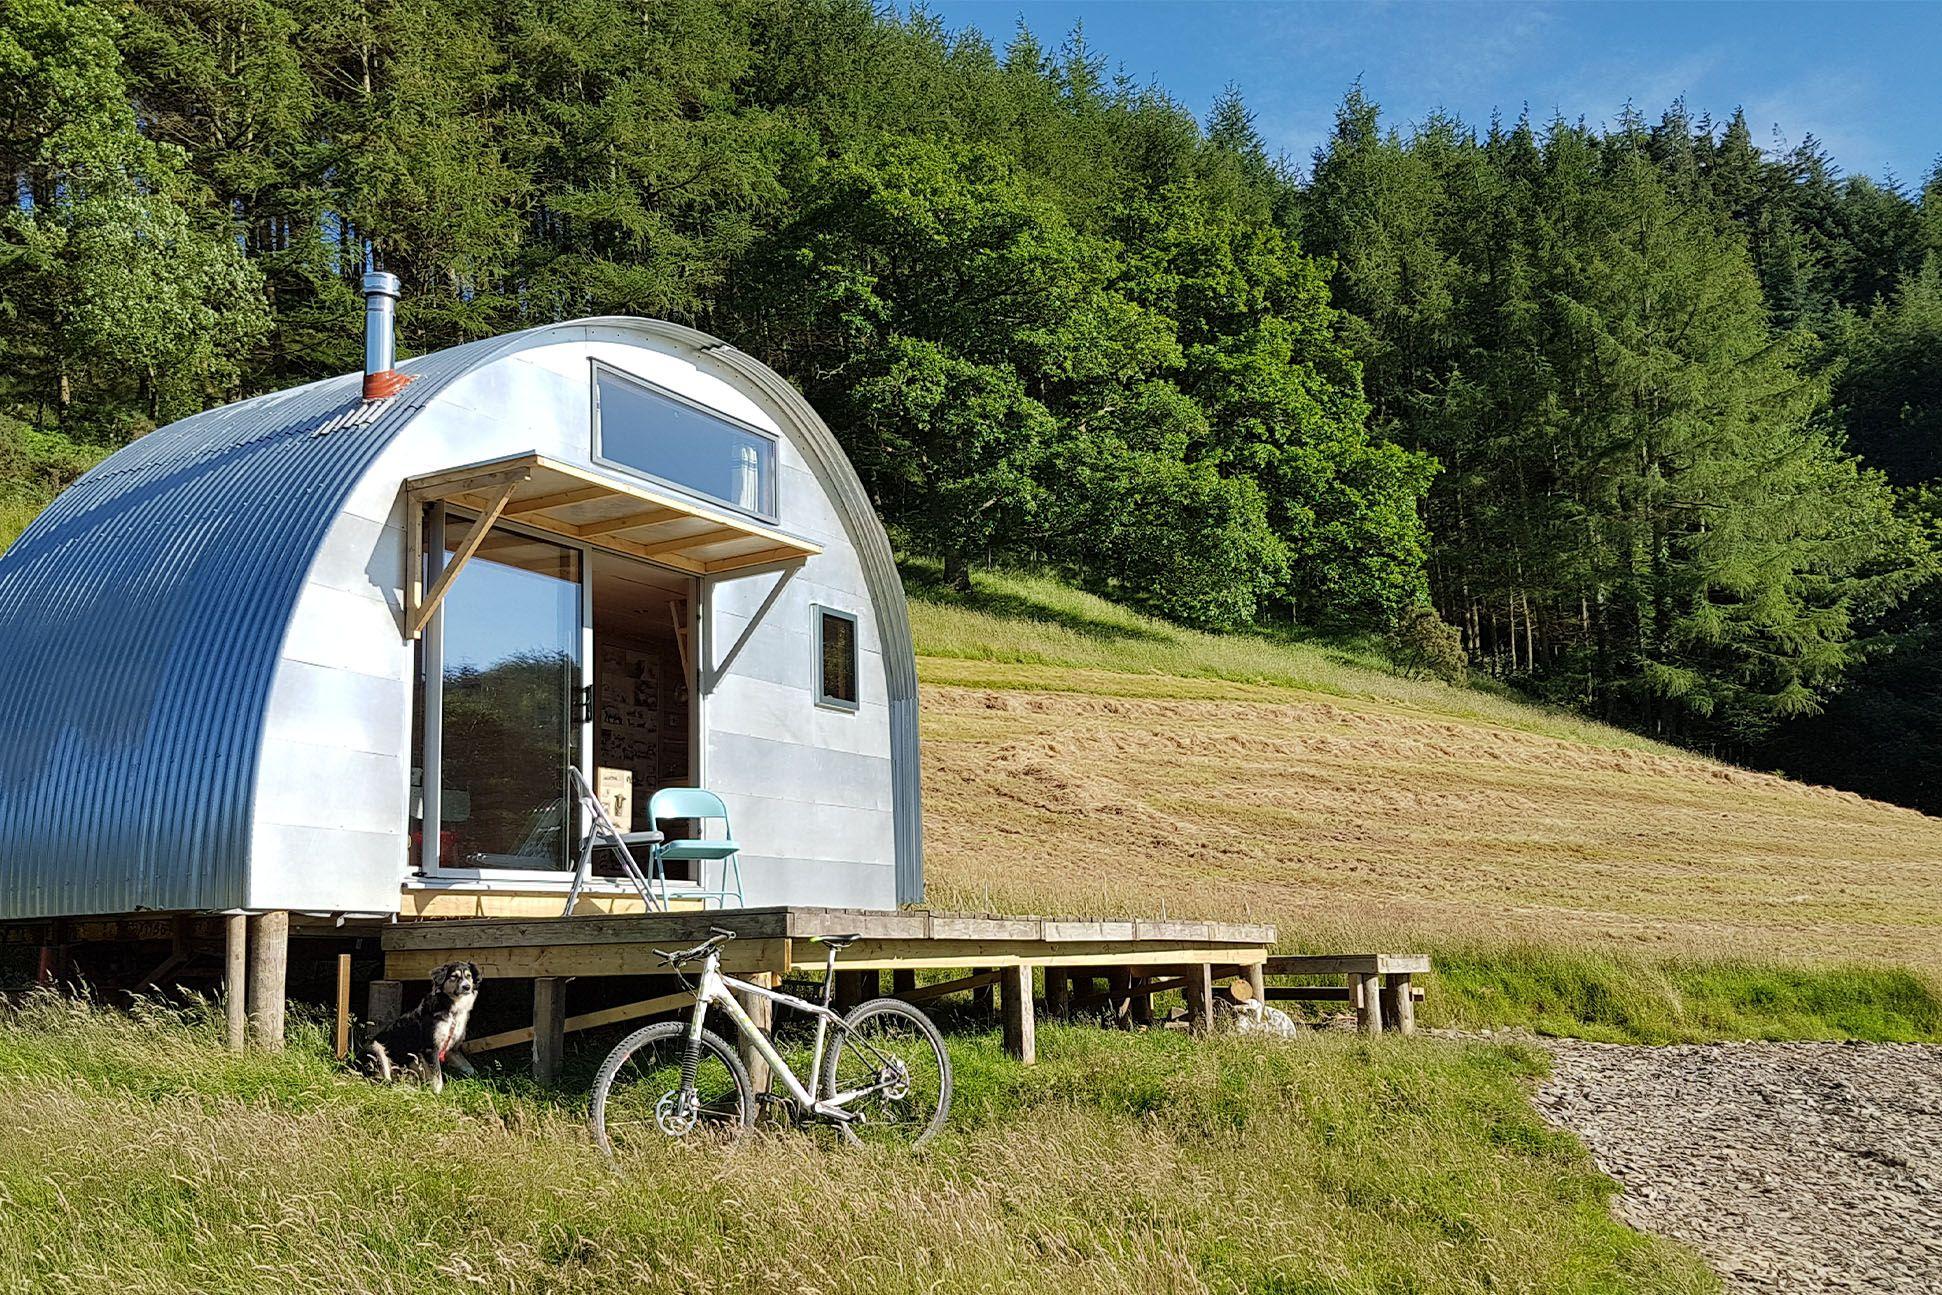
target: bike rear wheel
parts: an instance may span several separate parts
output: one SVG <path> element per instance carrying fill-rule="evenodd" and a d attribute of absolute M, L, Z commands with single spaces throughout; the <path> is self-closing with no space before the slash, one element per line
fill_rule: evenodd
<path fill-rule="evenodd" d="M 624 1038 L 605 1060 L 594 1082 L 591 1119 L 595 1142 L 610 1156 L 677 1137 L 695 1135 L 731 1138 L 750 1126 L 756 1117 L 753 1084 L 734 1048 L 711 1030 L 702 1029 L 695 1075 L 695 1104 L 684 1110 L 679 1098 L 688 1027 L 686 1022 L 670 1021 L 649 1025 Z"/>
<path fill-rule="evenodd" d="M 862 1115 L 861 1120 L 838 1125 L 851 1142 L 920 1147 L 944 1127 L 953 1090 L 950 1062 L 941 1034 L 927 1016 L 915 1007 L 896 999 L 882 998 L 865 1002 L 849 1013 L 830 1044 L 823 1086 L 825 1100 L 848 1092 L 890 1085 L 845 1105 L 844 1110 Z"/>

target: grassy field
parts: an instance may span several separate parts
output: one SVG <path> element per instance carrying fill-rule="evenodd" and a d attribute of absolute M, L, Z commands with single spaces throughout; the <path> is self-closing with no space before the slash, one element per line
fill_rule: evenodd
<path fill-rule="evenodd" d="M 985 574 L 969 600 L 941 595 L 919 569 L 912 581 L 923 693 L 928 888 L 934 906 L 1053 913 L 1249 917 L 1277 922 L 1288 948 L 1407 947 L 1435 952 L 1443 968 L 1428 1010 L 1431 1019 L 1470 1025 L 1524 1025 L 1611 1038 L 1809 1037 L 1934 1038 L 1941 1034 L 1942 820 L 1710 761 L 1503 695 L 1396 677 L 1374 653 L 1261 638 L 1204 636 L 1163 625 L 1045 579 Z"/>
<path fill-rule="evenodd" d="M 1281 1046 L 1048 1027 L 1037 1069 L 1012 1066 L 987 1034 L 956 1037 L 958 1114 L 936 1151 L 921 1158 L 849 1151 L 814 1133 L 774 1132 L 727 1150 L 677 1146 L 610 1171 L 583 1135 L 583 1097 L 544 1095 L 522 1080 L 491 1075 L 449 1085 L 442 1099 L 412 1087 L 376 1088 L 335 1068 L 315 1027 L 299 1023 L 293 1048 L 278 1057 L 222 1053 L 219 1023 L 199 1013 L 110 1014 L 41 996 L 0 1021 L 0 1290 L 26 1292 L 308 1292 L 540 1291 L 1067 1292 L 1685 1292 L 1717 1289 L 1688 1253 L 1621 1228 L 1607 1212 L 1609 1186 L 1575 1141 L 1546 1129 L 1525 1100 L 1536 1060 L 1520 1048 L 1422 1041 L 1372 1045 L 1341 1035 Z"/>

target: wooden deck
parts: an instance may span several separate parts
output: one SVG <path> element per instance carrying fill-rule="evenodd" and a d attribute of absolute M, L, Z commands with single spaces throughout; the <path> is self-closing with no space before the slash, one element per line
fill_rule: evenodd
<path fill-rule="evenodd" d="M 960 990 L 1001 999 L 1007 1049 L 1028 1063 L 1034 1056 L 1033 971 L 1045 967 L 1047 992 L 1065 1002 L 1075 981 L 1105 978 L 1109 993 L 1136 1014 L 1134 985 L 1163 985 L 1183 991 L 1195 1029 L 1211 1024 L 1215 980 L 1245 976 L 1258 991 L 1275 932 L 1272 926 L 1158 919 L 1112 921 L 786 906 L 727 910 L 558 918 L 433 919 L 396 924 L 382 933 L 386 980 L 374 984 L 371 1016 L 378 1019 L 392 996 L 442 963 L 463 959 L 477 964 L 486 979 L 534 979 L 535 1027 L 473 1042 L 469 1050 L 532 1042 L 537 1070 L 545 1077 L 556 1067 L 564 1032 L 679 1009 L 681 995 L 665 995 L 625 1008 L 566 1017 L 561 990 L 566 978 L 658 974 L 666 971 L 654 950 L 691 946 L 717 928 L 735 931 L 738 938 L 722 948 L 723 970 L 766 983 L 791 972 L 823 970 L 828 954 L 817 935 L 861 935 L 838 958 L 840 996 L 853 1000 L 882 991 L 880 972 L 892 972 L 891 992 L 922 999 Z M 917 970 L 960 969 L 965 975 L 942 984 L 914 985 Z"/>

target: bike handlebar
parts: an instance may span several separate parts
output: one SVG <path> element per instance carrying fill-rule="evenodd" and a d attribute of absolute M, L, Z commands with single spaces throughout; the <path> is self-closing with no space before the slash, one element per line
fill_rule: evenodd
<path fill-rule="evenodd" d="M 721 928 L 711 928 L 711 936 L 700 944 L 689 949 L 677 952 L 657 949 L 653 950 L 663 961 L 666 965 L 677 965 L 702 959 L 724 944 L 736 938 L 735 932 Z"/>

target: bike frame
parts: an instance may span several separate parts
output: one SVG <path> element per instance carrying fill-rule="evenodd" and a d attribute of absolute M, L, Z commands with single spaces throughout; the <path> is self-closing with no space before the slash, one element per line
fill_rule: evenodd
<path fill-rule="evenodd" d="M 857 1117 L 843 1107 L 890 1086 L 887 1082 L 852 1090 L 822 1101 L 813 1095 L 820 1086 L 830 1027 L 845 1031 L 843 1016 L 828 1006 L 725 975 L 719 969 L 719 952 L 709 952 L 697 983 L 696 1000 L 687 1031 L 687 1047 L 698 1050 L 709 1007 L 718 1005 L 735 1022 L 742 1038 L 760 1055 L 799 1107 L 824 1118 L 848 1122 Z M 817 1022 L 807 1086 L 784 1060 L 766 1033 L 754 1023 L 735 995 L 739 993 L 752 995 L 792 1010 L 813 1015 Z M 833 952 L 829 962 L 832 981 L 835 961 Z"/>

